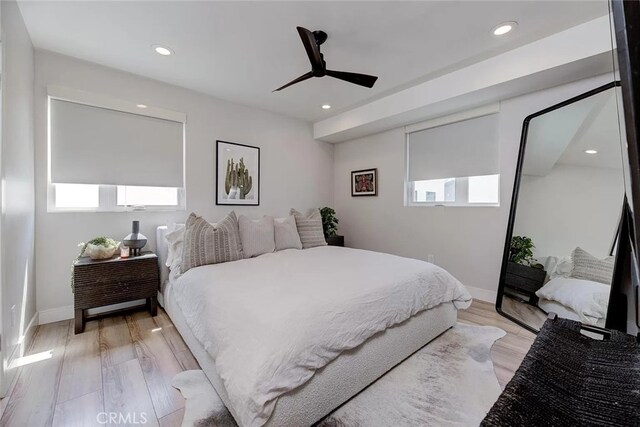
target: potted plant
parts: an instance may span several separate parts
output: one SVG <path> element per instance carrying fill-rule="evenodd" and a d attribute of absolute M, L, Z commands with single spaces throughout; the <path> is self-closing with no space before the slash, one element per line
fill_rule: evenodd
<path fill-rule="evenodd" d="M 511 240 L 510 251 L 510 256 L 509 261 L 517 264 L 526 265 L 531 265 L 536 261 L 533 257 L 533 249 L 536 247 L 533 243 L 531 238 L 524 236 L 513 236 Z"/>
<path fill-rule="evenodd" d="M 513 287 L 534 292 L 541 287 L 547 274 L 544 268 L 533 256 L 533 249 L 535 249 L 532 239 L 526 236 L 513 236 L 511 240 L 509 262 L 507 265 L 507 280 Z M 532 297 L 532 303 L 536 299 Z"/>
<path fill-rule="evenodd" d="M 336 217 L 336 213 L 334 209 L 329 207 L 322 207 L 320 211 L 322 219 L 323 230 L 325 239 L 329 245 L 336 246 L 344 246 L 344 236 L 337 235 L 337 230 L 339 221 Z"/>

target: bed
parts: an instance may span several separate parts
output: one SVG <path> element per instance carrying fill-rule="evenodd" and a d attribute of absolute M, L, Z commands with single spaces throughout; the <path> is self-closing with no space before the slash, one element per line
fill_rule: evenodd
<path fill-rule="evenodd" d="M 425 262 L 365 251 L 332 246 L 301 250 L 291 249 L 231 263 L 197 267 L 178 277 L 163 268 L 160 301 L 224 403 L 241 426 L 301 426 L 313 424 L 363 389 L 397 364 L 455 324 L 457 309 L 469 307 L 471 297 L 463 286 L 444 270 Z M 157 229 L 157 250 L 162 266 L 166 257 L 166 226 Z M 359 292 L 355 283 L 366 277 L 367 292 Z"/>

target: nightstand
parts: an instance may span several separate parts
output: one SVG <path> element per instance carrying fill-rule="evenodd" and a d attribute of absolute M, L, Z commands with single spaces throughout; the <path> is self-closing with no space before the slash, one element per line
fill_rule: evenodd
<path fill-rule="evenodd" d="M 74 274 L 74 294 L 75 334 L 83 332 L 85 320 L 94 316 L 86 316 L 86 310 L 99 307 L 142 299 L 146 299 L 146 305 L 153 317 L 157 315 L 157 293 L 159 285 L 159 268 L 157 256 L 151 252 L 144 252 L 139 256 L 126 258 L 114 257 L 104 260 L 92 260 L 87 257 L 80 258 L 73 264 Z"/>
<path fill-rule="evenodd" d="M 344 236 L 340 236 L 336 235 L 337 236 L 326 237 L 325 239 L 328 245 L 331 246 L 339 246 L 343 247 L 344 245 Z"/>

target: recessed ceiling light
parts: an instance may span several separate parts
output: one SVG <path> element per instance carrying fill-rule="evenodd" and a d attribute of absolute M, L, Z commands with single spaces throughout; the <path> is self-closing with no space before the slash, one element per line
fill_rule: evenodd
<path fill-rule="evenodd" d="M 584 151 L 587 154 L 596 154 L 599 152 L 596 150 L 592 149 L 588 149 Z"/>
<path fill-rule="evenodd" d="M 143 104 L 137 104 L 136 106 L 139 108 L 143 109 L 147 108 L 147 105 Z"/>
<path fill-rule="evenodd" d="M 158 45 L 153 45 L 152 47 L 155 51 L 157 53 L 164 56 L 168 56 L 174 54 L 174 51 L 171 49 L 167 47 Z"/>
<path fill-rule="evenodd" d="M 508 22 L 504 22 L 499 24 L 494 27 L 493 27 L 491 31 L 493 35 L 497 36 L 501 36 L 506 34 L 510 32 L 516 28 L 518 24 L 514 21 L 510 21 Z"/>
<path fill-rule="evenodd" d="M 327 104 L 324 104 L 320 107 L 323 109 L 327 110 L 331 108 L 331 105 Z"/>

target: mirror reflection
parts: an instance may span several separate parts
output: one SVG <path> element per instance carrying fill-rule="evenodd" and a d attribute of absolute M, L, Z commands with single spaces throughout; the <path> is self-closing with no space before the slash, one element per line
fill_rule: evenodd
<path fill-rule="evenodd" d="M 604 327 L 605 323 L 614 263 L 613 253 L 624 195 L 621 143 L 615 91 L 620 90 L 612 84 L 591 93 L 583 98 L 537 116 L 530 120 L 526 129 L 526 140 L 515 209 L 512 213 L 513 227 L 508 258 L 500 285 L 502 290 L 501 308 L 503 312 L 538 330 L 544 322 L 549 312 L 588 324 Z"/>

